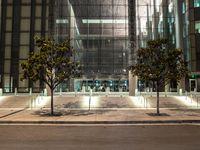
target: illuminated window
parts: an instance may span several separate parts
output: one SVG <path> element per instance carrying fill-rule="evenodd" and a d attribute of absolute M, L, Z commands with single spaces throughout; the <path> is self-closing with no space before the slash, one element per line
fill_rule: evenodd
<path fill-rule="evenodd" d="M 186 6 L 184 2 L 182 4 L 182 13 L 183 15 L 186 11 Z"/>
<path fill-rule="evenodd" d="M 200 0 L 194 0 L 194 7 L 200 7 Z"/>
<path fill-rule="evenodd" d="M 196 21 L 195 24 L 195 31 L 196 33 L 200 33 L 200 21 Z"/>

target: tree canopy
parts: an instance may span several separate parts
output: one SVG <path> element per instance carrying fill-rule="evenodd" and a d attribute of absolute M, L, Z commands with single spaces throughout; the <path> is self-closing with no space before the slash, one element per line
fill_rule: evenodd
<path fill-rule="evenodd" d="M 174 48 L 170 46 L 167 39 L 160 39 L 156 40 L 151 40 L 147 42 L 147 47 L 138 49 L 137 54 L 137 58 L 135 64 L 134 64 L 130 67 L 133 74 L 134 75 L 138 76 L 140 80 L 147 81 L 155 81 L 160 83 L 158 84 L 165 84 L 169 83 L 170 80 L 178 81 L 180 80 L 187 75 L 188 71 L 187 66 L 187 62 L 184 61 L 183 57 L 183 53 L 181 49 Z"/>
<path fill-rule="evenodd" d="M 53 97 L 53 90 L 61 83 L 65 80 L 68 80 L 75 77 L 79 77 L 81 74 L 81 70 L 80 65 L 73 57 L 75 53 L 74 49 L 71 47 L 70 40 L 66 40 L 60 43 L 56 43 L 55 40 L 36 37 L 35 39 L 36 45 L 38 49 L 38 52 L 32 53 L 30 53 L 30 55 L 28 59 L 21 64 L 22 69 L 23 71 L 23 75 L 21 79 L 28 79 L 34 82 L 38 80 L 42 81 L 48 85 L 51 91 L 52 99 Z M 53 104 L 53 99 L 52 102 Z"/>
<path fill-rule="evenodd" d="M 157 114 L 159 114 L 159 91 L 161 87 L 167 84 L 171 81 L 179 81 L 188 74 L 187 64 L 188 63 L 184 61 L 183 51 L 181 49 L 177 48 L 173 48 L 169 43 L 167 39 L 160 39 L 156 40 L 151 40 L 147 42 L 147 47 L 138 49 L 137 53 L 137 57 L 135 62 L 130 68 L 131 71 L 134 76 L 138 76 L 139 79 L 143 81 L 152 81 L 156 83 L 157 99 Z"/>

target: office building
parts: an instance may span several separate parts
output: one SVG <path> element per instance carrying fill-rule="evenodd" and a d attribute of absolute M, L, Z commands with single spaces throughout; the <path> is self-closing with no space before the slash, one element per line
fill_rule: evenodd
<path fill-rule="evenodd" d="M 132 86 L 132 80 L 127 69 L 134 59 L 137 48 L 146 46 L 146 42 L 151 39 L 164 38 L 168 38 L 173 46 L 184 49 L 185 59 L 189 62 L 189 66 L 193 74 L 188 77 L 185 81 L 185 86 L 186 90 L 200 90 L 200 82 L 198 87 L 198 71 L 200 67 L 200 56 L 198 50 L 200 46 L 197 41 L 199 37 L 200 25 L 199 10 L 200 4 L 199 0 L 1 0 L 0 23 L 0 86 L 5 93 L 13 93 L 17 87 L 18 92 L 28 92 L 31 86 L 34 92 L 39 92 L 44 88 L 44 84 L 40 81 L 33 83 L 27 80 L 20 82 L 20 76 L 22 72 L 20 65 L 22 61 L 27 59 L 30 52 L 37 51 L 34 42 L 34 36 L 52 37 L 58 42 L 70 37 L 73 48 L 77 51 L 76 58 L 81 64 L 83 71 L 83 76 L 78 79 L 73 79 L 58 86 L 57 91 L 61 88 L 63 92 L 72 91 L 80 91 L 84 92 L 93 89 L 93 91 L 114 91 L 127 92 L 133 89 L 138 88 L 142 90 L 147 90 L 141 88 L 142 84 L 138 82 L 137 87 Z M 172 83 L 163 90 L 171 91 L 175 91 L 180 87 Z"/>

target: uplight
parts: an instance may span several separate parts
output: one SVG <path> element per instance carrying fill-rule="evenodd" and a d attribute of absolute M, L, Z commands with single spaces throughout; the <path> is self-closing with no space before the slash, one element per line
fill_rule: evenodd
<path fill-rule="evenodd" d="M 0 104 L 2 104 L 5 100 L 6 102 L 6 98 L 7 100 L 8 96 L 0 96 Z"/>
<path fill-rule="evenodd" d="M 95 108 L 99 106 L 99 98 L 96 96 L 90 96 L 92 97 L 88 96 L 84 96 L 83 98 L 82 107 L 85 108 L 89 108 L 89 104 L 90 106 L 90 108 Z"/>
<path fill-rule="evenodd" d="M 39 96 L 37 97 L 31 101 L 31 107 L 34 108 L 39 108 L 43 107 L 50 101 L 50 97 L 48 96 Z"/>
<path fill-rule="evenodd" d="M 146 99 L 142 96 L 133 96 L 135 97 L 130 97 L 131 100 L 134 106 L 136 106 L 138 109 L 138 107 L 141 108 L 149 107 L 149 103 L 148 105 Z"/>
<path fill-rule="evenodd" d="M 192 99 L 192 98 L 184 96 L 176 96 L 174 97 L 184 105 L 188 106 L 189 107 L 197 107 L 197 102 Z"/>

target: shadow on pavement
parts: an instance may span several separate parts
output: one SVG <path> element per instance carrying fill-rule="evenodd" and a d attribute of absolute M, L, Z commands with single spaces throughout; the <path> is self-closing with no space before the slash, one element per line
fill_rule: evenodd
<path fill-rule="evenodd" d="M 87 116 L 97 114 L 103 114 L 110 111 L 111 110 L 59 110 L 61 111 L 55 110 L 54 113 L 53 117 L 54 116 L 59 116 L 57 117 L 62 116 L 72 115 L 75 116 Z M 36 111 L 32 114 L 34 115 L 45 116 L 50 116 L 51 118 L 52 114 L 51 116 L 50 110 L 40 110 Z"/>
<path fill-rule="evenodd" d="M 169 114 L 163 113 L 158 114 L 156 113 L 146 113 L 147 115 L 152 116 L 162 116 L 160 117 L 165 116 L 171 116 Z"/>

